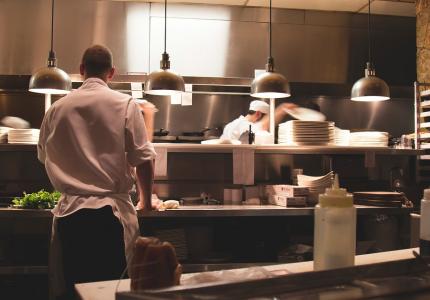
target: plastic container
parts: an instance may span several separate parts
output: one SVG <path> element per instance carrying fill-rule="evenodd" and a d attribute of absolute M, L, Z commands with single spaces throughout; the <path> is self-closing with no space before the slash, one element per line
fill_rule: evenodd
<path fill-rule="evenodd" d="M 315 208 L 314 237 L 314 271 L 353 266 L 355 260 L 356 238 L 356 209 L 353 204 L 353 196 L 347 193 L 346 189 L 339 188 L 338 178 L 336 174 L 334 185 L 332 188 L 327 188 L 325 194 L 319 195 L 319 202 Z"/>
<path fill-rule="evenodd" d="M 421 201 L 421 207 L 420 228 L 420 254 L 423 256 L 430 256 L 430 189 L 425 189 L 423 198 Z"/>

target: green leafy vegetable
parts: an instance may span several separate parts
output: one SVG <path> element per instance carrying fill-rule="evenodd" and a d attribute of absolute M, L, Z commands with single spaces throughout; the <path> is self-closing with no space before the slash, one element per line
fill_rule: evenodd
<path fill-rule="evenodd" d="M 62 193 L 55 191 L 51 193 L 43 190 L 35 193 L 28 194 L 24 192 L 24 196 L 20 198 L 18 197 L 13 199 L 12 202 L 15 206 L 22 208 L 37 209 L 53 209 L 58 202 Z"/>

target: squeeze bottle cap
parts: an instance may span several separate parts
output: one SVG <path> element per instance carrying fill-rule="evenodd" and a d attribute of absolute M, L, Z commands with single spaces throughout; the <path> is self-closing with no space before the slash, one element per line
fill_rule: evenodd
<path fill-rule="evenodd" d="M 327 188 L 324 194 L 319 194 L 319 203 L 320 207 L 344 207 L 344 208 L 353 206 L 353 199 L 352 195 L 347 193 L 347 190 L 339 187 L 339 181 L 338 176 L 336 173 L 333 185 L 331 188 Z"/>

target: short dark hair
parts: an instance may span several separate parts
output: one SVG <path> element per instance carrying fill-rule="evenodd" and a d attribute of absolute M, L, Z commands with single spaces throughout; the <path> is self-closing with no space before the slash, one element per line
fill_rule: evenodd
<path fill-rule="evenodd" d="M 257 111 L 252 110 L 248 110 L 248 113 L 246 114 L 250 115 L 254 115 Z M 260 111 L 261 115 L 263 116 L 267 115 L 266 114 Z"/>
<path fill-rule="evenodd" d="M 82 58 L 82 62 L 81 62 L 85 69 L 86 75 L 89 77 L 101 77 L 105 75 L 113 66 L 113 59 L 112 52 L 107 47 L 100 45 L 94 45 L 85 50 Z"/>

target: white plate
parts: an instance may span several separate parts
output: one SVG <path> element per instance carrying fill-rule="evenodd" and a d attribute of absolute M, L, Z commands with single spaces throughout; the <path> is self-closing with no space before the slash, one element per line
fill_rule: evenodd
<path fill-rule="evenodd" d="M 311 124 L 315 125 L 316 124 L 334 124 L 334 122 L 332 121 L 307 121 L 295 120 L 291 120 L 284 123 L 282 124 L 303 124 L 307 125 Z"/>
<path fill-rule="evenodd" d="M 30 123 L 25 120 L 18 117 L 9 116 L 5 116 L 1 121 L 5 126 L 13 128 L 28 128 L 30 127 Z"/>
<path fill-rule="evenodd" d="M 306 121 L 323 121 L 326 119 L 325 115 L 317 111 L 311 109 L 300 107 L 296 107 L 298 108 L 290 109 L 285 109 L 285 111 L 293 117 L 299 120 Z"/>
<path fill-rule="evenodd" d="M 241 142 L 237 140 L 223 139 L 214 139 L 210 140 L 202 141 L 201 144 L 215 145 L 218 144 L 227 144 L 240 145 L 241 143 Z"/>
<path fill-rule="evenodd" d="M 9 144 L 36 144 L 39 142 L 22 142 L 12 141 L 8 141 Z"/>

